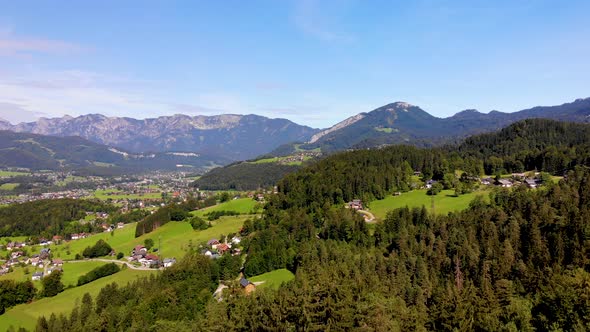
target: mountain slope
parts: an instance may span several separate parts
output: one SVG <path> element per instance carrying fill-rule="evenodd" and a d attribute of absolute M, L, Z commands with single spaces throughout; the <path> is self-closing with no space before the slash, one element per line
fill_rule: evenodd
<path fill-rule="evenodd" d="M 431 115 L 420 108 L 403 102 L 398 102 L 386 105 L 367 113 L 362 113 L 348 119 L 355 119 L 355 121 L 342 122 L 335 126 L 321 132 L 300 148 L 307 149 L 320 147 L 325 151 L 331 151 L 352 148 L 363 148 L 391 144 L 405 143 L 421 146 L 425 146 L 453 141 L 470 135 L 488 132 L 500 129 L 520 120 L 531 118 L 544 118 L 565 121 L 590 123 L 590 97 L 558 106 L 544 107 L 537 107 L 512 113 L 505 113 L 494 111 L 487 114 L 481 113 L 475 110 L 466 110 L 447 118 L 438 118 Z"/>
<path fill-rule="evenodd" d="M 138 152 L 189 151 L 227 157 L 232 160 L 241 160 L 251 158 L 270 151 L 282 144 L 298 141 L 306 141 L 319 130 L 296 124 L 286 119 L 272 119 L 255 115 L 233 115 L 199 116 L 176 115 L 140 120 L 130 118 L 108 117 L 96 113 L 75 117 L 66 116 L 52 119 L 42 118 L 35 122 L 12 125 L 6 122 L 0 123 L 0 129 L 54 136 L 79 136 L 95 142 L 125 149 L 129 151 Z"/>
<path fill-rule="evenodd" d="M 181 165 L 188 167 L 208 167 L 214 164 L 228 163 L 228 160 L 194 153 L 171 152 L 143 154 L 131 153 L 104 145 L 92 142 L 83 138 L 70 136 L 66 137 L 49 136 L 24 133 L 17 133 L 9 131 L 0 131 L 0 167 L 22 167 L 36 170 L 45 169 L 55 170 L 64 168 L 75 169 L 90 167 L 114 167 L 135 170 L 176 169 Z"/>

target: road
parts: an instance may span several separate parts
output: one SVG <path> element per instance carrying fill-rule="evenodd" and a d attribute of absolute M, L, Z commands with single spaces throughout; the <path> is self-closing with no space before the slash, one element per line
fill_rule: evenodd
<path fill-rule="evenodd" d="M 139 266 L 135 266 L 132 264 L 128 262 L 117 260 L 113 260 L 96 258 L 94 259 L 76 260 L 64 261 L 64 263 L 74 263 L 79 262 L 96 261 L 110 263 L 115 263 L 123 265 L 125 265 L 129 268 L 135 270 L 152 271 L 157 269 L 148 268 L 148 267 Z"/>
<path fill-rule="evenodd" d="M 358 213 L 363 214 L 363 215 L 369 217 L 364 220 L 369 223 L 375 221 L 375 217 L 371 212 L 364 210 L 357 210 Z"/>

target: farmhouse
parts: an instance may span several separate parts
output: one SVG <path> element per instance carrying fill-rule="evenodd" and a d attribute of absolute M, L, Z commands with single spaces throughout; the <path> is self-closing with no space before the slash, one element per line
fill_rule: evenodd
<path fill-rule="evenodd" d="M 530 188 L 536 188 L 538 185 L 537 181 L 535 181 L 535 179 L 528 178 L 526 179 L 525 180 L 525 184 Z"/>
<path fill-rule="evenodd" d="M 353 209 L 356 210 L 362 210 L 363 208 L 362 201 L 360 199 L 356 199 L 348 203 L 348 206 Z"/>
<path fill-rule="evenodd" d="M 240 284 L 242 288 L 244 288 L 245 293 L 248 294 L 249 294 L 255 290 L 256 286 L 251 282 L 245 278 L 242 277 L 240 280 Z"/>
<path fill-rule="evenodd" d="M 132 256 L 141 255 L 143 256 L 144 255 L 147 253 L 147 249 L 142 245 L 138 245 L 134 247 L 131 254 Z"/>
<path fill-rule="evenodd" d="M 437 181 L 431 179 L 426 182 L 426 187 L 427 189 L 431 189 L 433 185 L 437 183 Z"/>
<path fill-rule="evenodd" d="M 222 243 L 217 246 L 218 253 L 223 254 L 229 250 L 230 248 L 231 247 L 224 243 Z"/>
<path fill-rule="evenodd" d="M 170 267 L 176 263 L 176 259 L 174 258 L 165 258 L 163 262 L 163 266 L 167 268 L 168 267 Z"/>
<path fill-rule="evenodd" d="M 499 178 L 498 183 L 501 187 L 508 188 L 512 187 L 512 185 L 513 185 L 511 181 L 507 179 L 500 179 Z"/>
<path fill-rule="evenodd" d="M 37 281 L 42 279 L 43 277 L 43 272 L 35 272 L 34 274 L 33 272 L 32 279 L 33 281 Z"/>
<path fill-rule="evenodd" d="M 207 245 L 213 249 L 217 249 L 217 247 L 220 243 L 219 240 L 215 239 L 212 239 L 207 242 Z"/>

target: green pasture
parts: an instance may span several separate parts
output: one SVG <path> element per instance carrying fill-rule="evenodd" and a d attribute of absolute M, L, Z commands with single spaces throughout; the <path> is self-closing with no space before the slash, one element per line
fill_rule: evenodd
<path fill-rule="evenodd" d="M 247 214 L 251 213 L 254 209 L 257 202 L 250 198 L 242 198 L 238 199 L 235 199 L 222 203 L 206 208 L 202 209 L 192 212 L 192 214 L 202 217 L 207 213 L 217 211 L 233 211 L 237 212 L 241 214 Z"/>
<path fill-rule="evenodd" d="M 399 196 L 389 196 L 382 200 L 374 201 L 370 202 L 369 207 L 369 211 L 373 213 L 377 219 L 384 219 L 388 211 L 407 206 L 411 208 L 425 206 L 432 213 L 432 201 L 434 201 L 434 209 L 436 214 L 446 214 L 453 211 L 459 211 L 467 208 L 472 200 L 477 196 L 482 196 L 488 200 L 488 191 L 477 191 L 472 193 L 456 196 L 454 190 L 443 190 L 438 195 L 430 196 L 426 194 L 426 189 L 421 189 L 403 193 Z"/>
<path fill-rule="evenodd" d="M 60 313 L 69 314 L 76 304 L 79 304 L 84 294 L 88 293 L 94 297 L 99 293 L 100 289 L 114 282 L 122 286 L 143 276 L 148 276 L 157 271 L 144 271 L 125 269 L 111 276 L 102 278 L 85 285 L 68 289 L 61 293 L 53 297 L 40 299 L 28 304 L 23 304 L 16 306 L 0 316 L 0 331 L 5 331 L 12 325 L 16 330 L 20 327 L 30 330 L 34 330 L 38 316 L 44 315 L 48 317 L 53 313 L 60 314 Z M 71 263 L 72 265 L 78 263 Z"/>
<path fill-rule="evenodd" d="M 261 287 L 274 289 L 278 289 L 283 282 L 287 282 L 295 278 L 293 273 L 286 269 L 279 269 L 249 278 L 247 279 L 252 282 L 264 282 L 256 287 Z"/>
<path fill-rule="evenodd" d="M 161 192 L 154 193 L 138 194 L 127 194 L 120 192 L 115 192 L 112 190 L 97 190 L 93 193 L 95 197 L 102 200 L 113 199 L 113 200 L 118 199 L 161 199 Z M 109 195 L 106 193 L 110 193 L 114 192 L 113 194 Z"/>

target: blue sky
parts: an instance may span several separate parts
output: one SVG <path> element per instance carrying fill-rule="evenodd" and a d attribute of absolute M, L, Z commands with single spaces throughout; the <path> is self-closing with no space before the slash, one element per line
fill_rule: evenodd
<path fill-rule="evenodd" d="M 538 105 L 554 105 L 590 96 L 590 26 L 587 15 L 590 11 L 590 1 L 384 1 L 320 0 L 279 1 L 21 1 L 0 0 L 0 117 L 15 123 L 45 117 L 93 113 L 141 118 L 182 113 L 191 115 L 233 113 L 285 118 L 314 127 L 328 127 L 349 116 L 395 101 L 407 101 L 441 118 L 469 108 L 510 112 Z"/>

